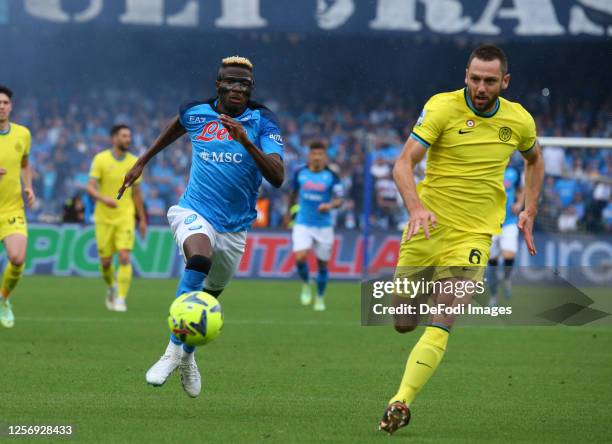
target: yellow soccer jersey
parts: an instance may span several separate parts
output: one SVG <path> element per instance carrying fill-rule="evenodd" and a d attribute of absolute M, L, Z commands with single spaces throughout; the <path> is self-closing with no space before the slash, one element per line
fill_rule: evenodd
<path fill-rule="evenodd" d="M 30 132 L 26 127 L 10 122 L 8 133 L 0 133 L 0 167 L 6 170 L 5 174 L 0 176 L 0 213 L 5 214 L 15 210 L 23 209 L 24 205 L 22 194 L 21 179 L 20 181 L 22 159 L 30 154 L 31 138 Z"/>
<path fill-rule="evenodd" d="M 534 119 L 520 104 L 499 98 L 494 109 L 486 114 L 478 112 L 473 106 L 465 88 L 457 91 L 437 94 L 427 102 L 410 136 L 428 148 L 425 179 L 418 185 L 418 194 L 425 207 L 435 214 L 439 223 L 462 231 L 492 234 L 499 233 L 505 216 L 505 192 L 503 181 L 506 166 L 515 149 L 525 152 L 534 147 L 536 139 L 536 131 Z"/>
<path fill-rule="evenodd" d="M 89 175 L 97 180 L 99 184 L 99 192 L 103 195 L 115 199 L 118 191 L 123 183 L 125 175 L 137 161 L 137 157 L 130 153 L 126 153 L 123 159 L 119 160 L 115 158 L 111 148 L 97 154 L 93 159 Z M 132 188 L 128 188 L 123 195 L 121 199 L 117 201 L 117 208 L 110 208 L 101 202 L 97 202 L 94 214 L 96 223 L 115 224 L 134 223 L 135 213 L 135 208 L 133 198 Z M 135 183 L 140 183 L 140 177 Z"/>

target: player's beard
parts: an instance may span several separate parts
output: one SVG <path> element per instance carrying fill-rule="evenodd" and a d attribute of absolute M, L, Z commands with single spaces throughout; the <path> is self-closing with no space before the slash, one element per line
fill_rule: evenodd
<path fill-rule="evenodd" d="M 117 147 L 119 150 L 120 151 L 124 153 L 128 151 L 129 150 L 129 146 L 118 145 Z"/>
<path fill-rule="evenodd" d="M 473 91 L 469 90 L 470 95 L 470 99 L 474 107 L 480 112 L 486 112 L 492 109 L 494 106 L 499 96 L 499 93 L 495 94 L 493 94 L 493 96 L 487 100 L 483 106 L 479 106 L 476 104 L 476 100 L 477 94 L 472 92 Z"/>

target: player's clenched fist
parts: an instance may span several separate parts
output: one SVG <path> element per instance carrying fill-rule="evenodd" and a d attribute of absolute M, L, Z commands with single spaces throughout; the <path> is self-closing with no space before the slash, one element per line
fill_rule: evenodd
<path fill-rule="evenodd" d="M 133 167 L 129 170 L 124 179 L 123 185 L 121 187 L 118 191 L 117 199 L 121 199 L 122 196 L 127 188 L 133 185 L 133 184 L 142 174 L 144 166 L 139 163 L 141 162 L 136 162 Z"/>
<path fill-rule="evenodd" d="M 221 122 L 228 131 L 232 138 L 242 144 L 244 147 L 249 141 L 246 131 L 240 123 L 234 119 L 221 113 L 220 118 Z"/>

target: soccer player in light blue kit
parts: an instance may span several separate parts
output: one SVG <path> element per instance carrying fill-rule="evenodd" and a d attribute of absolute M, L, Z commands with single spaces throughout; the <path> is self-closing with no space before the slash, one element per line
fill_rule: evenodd
<path fill-rule="evenodd" d="M 313 308 L 318 311 L 325 311 L 324 295 L 328 279 L 328 263 L 332 250 L 334 237 L 332 216 L 330 210 L 340 207 L 342 203 L 342 187 L 338 176 L 326 166 L 327 160 L 325 143 L 316 140 L 309 145 L 308 165 L 298 169 L 294 176 L 293 187 L 293 200 L 297 200 L 299 207 L 292 233 L 293 250 L 295 254 L 297 270 L 303 282 L 301 294 L 301 303 L 308 306 L 312 300 L 309 278 L 309 270 L 307 260 L 309 251 L 313 248 L 318 264 L 317 287 L 317 295 Z"/>
<path fill-rule="evenodd" d="M 192 291 L 205 291 L 217 297 L 229 282 L 238 266 L 245 248 L 248 229 L 256 217 L 256 198 L 263 177 L 276 187 L 280 187 L 284 179 L 284 167 L 282 159 L 282 139 L 276 118 L 268 108 L 249 100 L 254 86 L 253 66 L 247 58 L 235 56 L 223 59 L 216 82 L 217 97 L 206 101 L 196 101 L 182 105 L 179 114 L 126 175 L 118 197 L 141 175 L 144 167 L 154 156 L 184 134 L 188 134 L 192 143 L 192 160 L 190 176 L 186 189 L 178 204 L 169 209 L 168 218 L 174 237 L 187 263 L 176 292 L 177 296 Z M 153 386 L 162 386 L 175 369 L 179 368 L 181 382 L 186 393 L 193 398 L 201 392 L 201 378 L 194 357 L 195 348 L 184 345 L 172 334 L 164 355 L 147 371 L 146 381 Z"/>
<path fill-rule="evenodd" d="M 519 229 L 518 228 L 518 214 L 522 211 L 524 197 L 521 185 L 521 178 L 520 173 L 515 167 L 509 167 L 505 170 L 504 177 L 504 185 L 506 193 L 506 214 L 502 229 L 502 233 L 492 236 L 490 254 L 487 271 L 487 279 L 491 294 L 490 303 L 491 306 L 496 306 L 498 302 L 498 266 L 500 258 L 503 259 L 503 279 L 504 293 L 506 298 L 511 298 L 511 276 L 515 258 L 518 248 Z"/>

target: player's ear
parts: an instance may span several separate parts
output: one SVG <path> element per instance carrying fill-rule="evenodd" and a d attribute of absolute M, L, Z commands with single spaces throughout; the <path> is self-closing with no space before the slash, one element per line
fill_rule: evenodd
<path fill-rule="evenodd" d="M 468 70 L 466 67 L 465 74 L 464 82 L 467 87 L 468 83 Z"/>
<path fill-rule="evenodd" d="M 502 83 L 501 87 L 503 91 L 504 90 L 508 88 L 511 76 L 511 75 L 509 72 L 502 77 Z"/>

